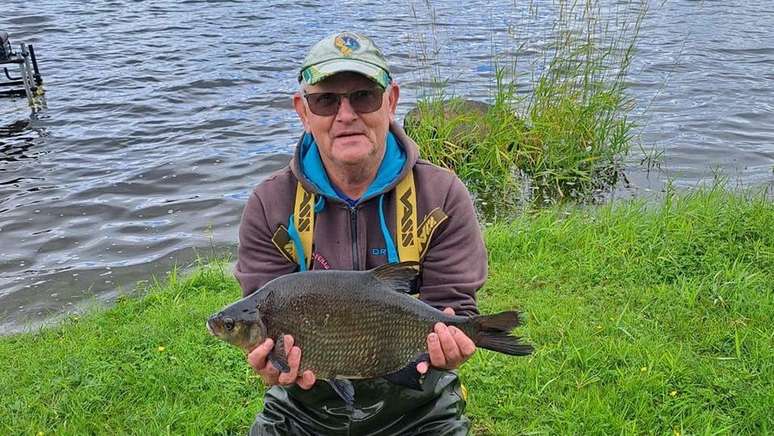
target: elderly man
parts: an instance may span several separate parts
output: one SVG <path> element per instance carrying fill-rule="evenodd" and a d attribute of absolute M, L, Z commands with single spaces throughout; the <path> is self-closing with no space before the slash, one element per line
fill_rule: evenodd
<path fill-rule="evenodd" d="M 240 227 L 238 257 L 235 274 L 246 296 L 273 278 L 299 270 L 316 269 L 362 270 L 388 263 L 410 260 L 420 261 L 419 298 L 437 308 L 463 315 L 477 314 L 475 292 L 485 281 L 487 270 L 486 254 L 469 192 L 455 175 L 418 158 L 418 147 L 394 121 L 400 91 L 384 58 L 372 40 L 358 33 L 343 32 L 329 36 L 312 47 L 299 72 L 300 91 L 293 96 L 293 103 L 304 129 L 290 164 L 258 185 L 247 202 Z M 459 330 L 439 323 L 427 337 L 429 362 L 418 362 L 415 369 L 423 374 L 422 390 L 411 389 L 383 379 L 354 380 L 355 405 L 348 408 L 328 383 L 317 382 L 312 372 L 297 373 L 304 349 L 293 345 L 293 338 L 286 335 L 283 340 L 291 371 L 280 373 L 266 358 L 275 345 L 269 338 L 247 355 L 248 362 L 271 388 L 266 391 L 264 407 L 253 426 L 250 434 L 467 434 L 470 422 L 462 415 L 466 396 L 454 370 L 475 352 L 475 344 Z"/>

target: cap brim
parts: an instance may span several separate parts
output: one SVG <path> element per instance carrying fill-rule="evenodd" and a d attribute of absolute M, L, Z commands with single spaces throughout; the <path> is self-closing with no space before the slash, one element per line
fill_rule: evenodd
<path fill-rule="evenodd" d="M 361 74 L 373 80 L 383 88 L 385 88 L 389 85 L 391 80 L 388 73 L 381 68 L 372 64 L 351 59 L 334 59 L 310 66 L 303 70 L 300 75 L 304 82 L 310 85 L 314 85 L 327 78 L 335 74 L 343 72 L 353 72 Z"/>

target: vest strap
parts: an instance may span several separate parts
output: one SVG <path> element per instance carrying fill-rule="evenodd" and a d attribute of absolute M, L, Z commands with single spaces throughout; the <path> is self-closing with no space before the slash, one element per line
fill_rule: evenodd
<path fill-rule="evenodd" d="M 404 178 L 399 182 L 396 188 L 396 227 L 398 251 L 398 255 L 401 262 L 410 261 L 420 262 L 420 249 L 417 231 L 417 221 L 416 192 L 412 170 L 408 172 Z"/>
<path fill-rule="evenodd" d="M 304 255 L 305 265 L 299 265 L 302 271 L 311 268 L 312 262 L 313 239 L 315 215 L 315 196 L 305 190 L 300 182 L 298 182 L 296 192 L 294 208 L 295 228 L 298 233 Z"/>

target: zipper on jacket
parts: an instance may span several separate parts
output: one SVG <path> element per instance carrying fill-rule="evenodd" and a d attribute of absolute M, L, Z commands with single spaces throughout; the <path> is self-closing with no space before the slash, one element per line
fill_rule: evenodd
<path fill-rule="evenodd" d="M 357 243 L 357 208 L 349 208 L 351 232 L 352 246 L 353 270 L 360 270 L 359 265 L 359 257 Z"/>

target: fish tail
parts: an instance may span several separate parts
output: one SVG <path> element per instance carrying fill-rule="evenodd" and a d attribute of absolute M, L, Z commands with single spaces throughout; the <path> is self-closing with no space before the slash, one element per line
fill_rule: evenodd
<path fill-rule="evenodd" d="M 472 336 L 477 346 L 483 348 L 510 355 L 521 356 L 531 354 L 534 349 L 532 345 L 520 343 L 520 337 L 510 335 L 510 331 L 514 328 L 520 325 L 520 321 L 519 313 L 515 311 L 507 311 L 496 314 L 488 315 L 481 315 L 472 317 L 470 321 L 475 332 Z"/>

